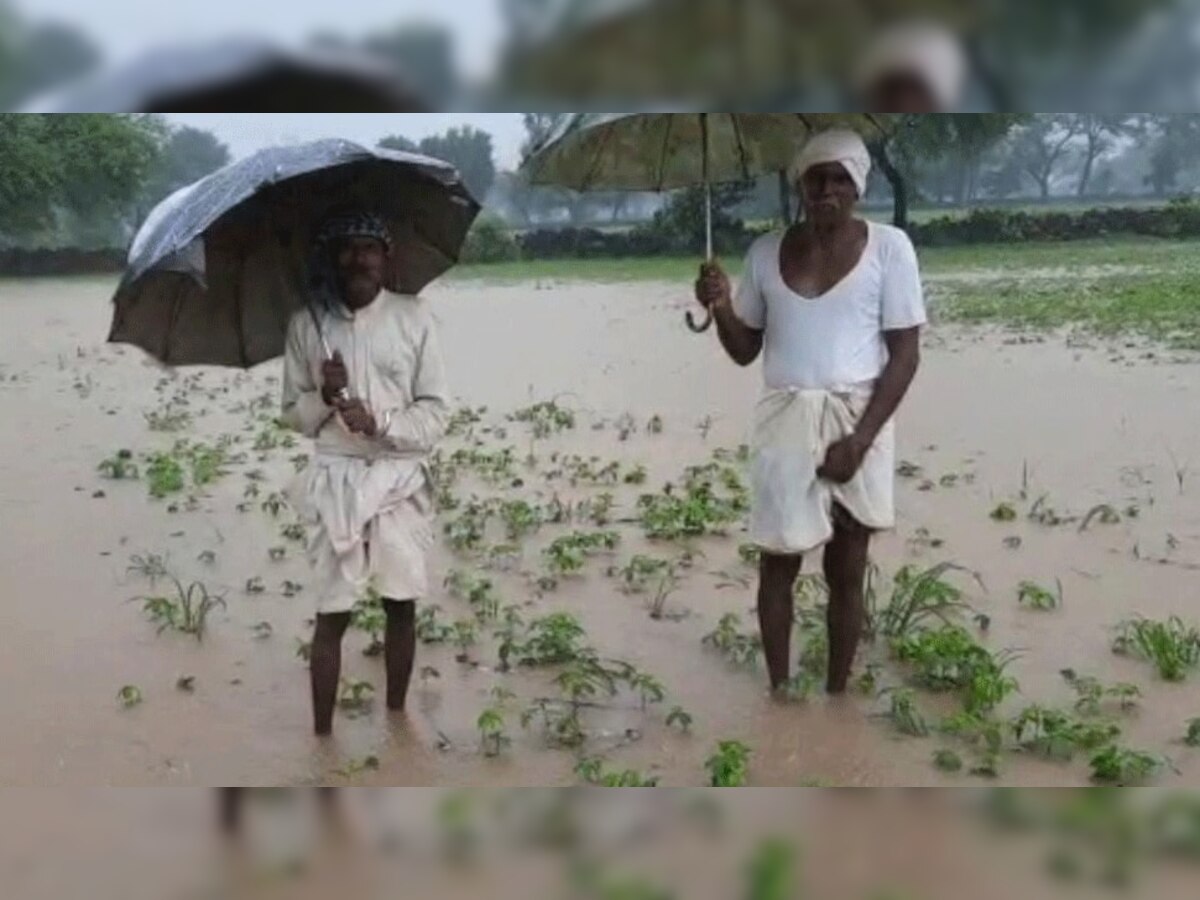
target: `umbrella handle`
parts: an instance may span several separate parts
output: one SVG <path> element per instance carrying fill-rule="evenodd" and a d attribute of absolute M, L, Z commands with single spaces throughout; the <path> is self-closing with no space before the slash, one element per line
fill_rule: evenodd
<path fill-rule="evenodd" d="M 691 310 L 685 313 L 686 326 L 694 333 L 700 334 L 706 331 L 711 327 L 713 320 L 711 310 L 706 310 L 706 314 L 703 320 L 698 324 Z"/>

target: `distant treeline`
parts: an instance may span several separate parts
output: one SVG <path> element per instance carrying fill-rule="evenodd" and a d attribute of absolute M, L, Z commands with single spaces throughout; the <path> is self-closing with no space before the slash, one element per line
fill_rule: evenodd
<path fill-rule="evenodd" d="M 117 273 L 123 270 L 127 252 L 119 249 L 89 249 L 67 248 L 42 249 L 9 248 L 0 250 L 0 275 L 12 277 Z"/>
<path fill-rule="evenodd" d="M 1137 235 L 1167 238 L 1200 238 L 1200 202 L 1181 197 L 1159 207 L 1100 207 L 1076 211 L 1038 211 L 980 208 L 958 216 L 949 215 L 910 225 L 908 231 L 917 246 L 936 246 L 1041 241 L 1068 241 L 1118 235 Z M 593 228 L 537 229 L 514 233 L 496 218 L 484 216 L 474 226 L 461 255 L 463 263 L 490 263 L 526 260 L 616 258 L 690 255 L 699 252 L 701 245 L 687 230 L 667 228 L 665 223 L 645 223 L 627 230 L 605 231 Z M 124 264 L 125 251 L 117 249 L 9 249 L 0 250 L 0 276 L 64 275 L 120 272 Z M 757 236 L 778 225 L 750 226 L 736 220 L 722 222 L 716 233 L 715 247 L 723 256 L 740 256 Z"/>

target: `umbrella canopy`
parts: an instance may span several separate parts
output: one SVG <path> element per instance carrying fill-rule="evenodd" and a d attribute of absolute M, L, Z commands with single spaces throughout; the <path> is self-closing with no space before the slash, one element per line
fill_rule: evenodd
<path fill-rule="evenodd" d="M 320 220 L 333 209 L 360 206 L 386 218 L 395 241 L 384 283 L 389 290 L 414 294 L 455 264 L 465 236 L 480 208 L 451 164 L 410 152 L 366 148 L 345 140 L 330 139 L 298 145 L 265 149 L 223 168 L 165 198 L 149 215 L 130 246 L 127 269 L 116 291 L 110 341 L 135 344 L 167 364 L 210 364 L 249 367 L 282 354 L 287 323 L 292 313 L 314 302 L 306 285 L 311 242 Z"/>
<path fill-rule="evenodd" d="M 362 54 L 327 49 L 287 50 L 258 39 L 234 39 L 201 44 L 162 47 L 132 61 L 33 100 L 23 111 L 30 112 L 273 112 L 317 112 L 335 109 L 344 112 L 428 112 L 428 105 L 400 83 L 394 70 Z"/>
<path fill-rule="evenodd" d="M 708 189 L 712 183 L 749 180 L 768 173 L 786 169 L 800 145 L 813 131 L 836 126 L 881 130 L 883 126 L 868 114 L 750 113 L 695 113 L 579 113 L 568 116 L 527 156 L 524 166 L 531 184 L 552 184 L 579 190 L 667 190 L 702 184 Z M 706 205 L 706 259 L 712 258 L 711 194 Z M 696 325 L 689 312 L 687 325 L 698 332 L 706 330 L 712 319 Z"/>
<path fill-rule="evenodd" d="M 552 184 L 579 190 L 668 190 L 700 184 L 747 180 L 786 168 L 800 145 L 813 131 L 838 125 L 861 129 L 874 128 L 870 116 L 857 114 L 793 113 L 580 113 L 569 115 L 528 155 L 524 167 L 532 184 Z"/>

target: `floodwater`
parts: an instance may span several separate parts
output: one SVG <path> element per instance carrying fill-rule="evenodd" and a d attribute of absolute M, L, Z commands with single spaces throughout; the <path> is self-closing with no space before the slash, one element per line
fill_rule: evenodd
<path fill-rule="evenodd" d="M 416 789 L 346 789 L 324 817 L 307 791 L 279 791 L 250 797 L 239 834 L 226 838 L 214 828 L 215 804 L 210 790 L 103 789 L 15 791 L 0 811 L 0 868 L 8 896 L 31 900 L 208 900 L 212 898 L 319 898 L 334 892 L 357 897 L 439 897 L 523 897 L 670 896 L 697 899 L 771 895 L 748 890 L 752 861 L 773 857 L 795 895 L 847 900 L 893 897 L 1055 900 L 1112 896 L 1113 857 L 1107 831 L 1087 831 L 1102 820 L 1088 816 L 1080 791 L 1005 793 L 1032 818 L 1022 830 L 998 828 L 990 791 L 687 790 L 633 791 L 475 790 Z M 1194 896 L 1194 866 L 1153 853 L 1134 851 L 1122 896 L 1170 899 Z M 1136 829 L 1159 807 L 1155 791 L 1117 792 L 1105 809 Z M 1078 868 L 1072 884 L 1049 877 L 1046 863 L 1057 856 Z M 1063 810 L 1085 818 L 1064 829 Z M 589 882 L 611 886 L 603 895 Z"/>
<path fill-rule="evenodd" d="M 290 513 L 272 519 L 259 503 L 293 476 L 290 458 L 307 447 L 254 452 L 256 397 L 277 408 L 278 362 L 251 371 L 163 370 L 135 349 L 105 346 L 112 279 L 0 281 L 0 503 L 5 523 L 0 562 L 5 627 L 0 632 L 0 783 L 7 785 L 195 785 L 339 783 L 460 786 L 577 784 L 575 753 L 548 747 L 536 723 L 523 731 L 518 712 L 534 698 L 556 695 L 552 671 L 496 672 L 495 642 L 485 637 L 460 664 L 451 646 L 420 646 L 417 664 L 438 670 L 414 681 L 407 714 L 338 715 L 332 741 L 311 737 L 307 674 L 295 643 L 306 636 L 311 597 L 283 595 L 282 583 L 309 579 L 299 545 L 279 537 Z M 1073 698 L 1060 669 L 1140 686 L 1140 707 L 1118 715 L 1126 744 L 1171 758 L 1163 784 L 1200 783 L 1200 751 L 1181 744 L 1186 720 L 1200 714 L 1195 681 L 1166 684 L 1148 663 L 1111 654 L 1112 626 L 1131 616 L 1200 618 L 1200 363 L 1140 344 L 1091 346 L 1059 336 L 1026 342 L 1000 332 L 933 327 L 922 369 L 900 416 L 898 457 L 921 467 L 920 475 L 898 479 L 898 530 L 877 540 L 873 557 L 884 573 L 951 560 L 979 572 L 985 588 L 960 578 L 972 604 L 992 620 L 985 643 L 1021 654 L 1010 670 L 1021 685 L 1002 712 L 1035 702 L 1070 708 Z M 487 406 L 485 441 L 540 459 L 516 495 L 543 502 L 587 495 L 542 478 L 554 450 L 646 465 L 647 485 L 616 488 L 616 518 L 632 515 L 636 497 L 744 440 L 760 374 L 724 360 L 713 334 L 696 338 L 682 326 L 688 288 L 678 284 L 459 283 L 433 287 L 451 379 L 462 405 Z M 661 620 L 650 619 L 647 596 L 624 594 L 604 572 L 637 552 L 672 553 L 644 543 L 636 526 L 624 526 L 616 554 L 589 563 L 586 576 L 540 596 L 519 572 L 491 572 L 503 602 L 522 604 L 524 618 L 562 609 L 578 615 L 600 655 L 627 660 L 661 679 L 668 697 L 645 710 L 626 695 L 586 714 L 590 754 L 604 755 L 609 767 L 655 773 L 665 787 L 706 784 L 705 762 L 719 740 L 736 739 L 751 747 L 750 785 L 957 785 L 979 780 L 936 771 L 929 760 L 940 739 L 899 737 L 878 715 L 885 701 L 865 696 L 784 705 L 767 697 L 762 670 L 737 669 L 700 643 L 724 612 L 738 612 L 751 630 L 752 572 L 738 561 L 739 534 L 705 541 Z M 246 457 L 188 507 L 150 498 L 144 480 L 108 481 L 95 468 L 119 449 L 167 449 L 178 437 L 211 442 L 233 434 Z M 146 578 L 127 570 L 133 555 L 162 554 L 179 578 L 225 592 L 228 608 L 213 614 L 204 641 L 154 628 L 130 599 L 151 591 Z M 1005 753 L 999 784 L 1078 785 L 1088 781 L 1086 758 L 1063 764 Z M 527 426 L 503 421 L 511 410 L 553 397 L 579 414 L 575 432 L 531 444 Z M 496 684 L 514 691 L 506 729 L 513 742 L 497 759 L 481 754 L 476 720 Z M 1060 515 L 1080 516 L 1103 502 L 1124 513 L 1117 524 L 1038 525 L 1023 515 L 1041 495 Z M 143 418 L 177 393 L 186 397 L 192 425 L 176 433 L 153 432 Z M 1063 608 L 1043 613 L 1018 607 L 1017 586 L 1026 579 L 1050 586 L 1063 582 Z M 382 685 L 382 660 L 361 655 L 366 636 L 350 632 L 343 675 Z M 566 530 L 556 525 L 527 540 L 520 569 L 537 569 L 540 546 Z M 447 621 L 471 616 L 466 603 L 439 590 L 434 597 Z M 679 704 L 695 718 L 690 734 L 665 727 L 666 711 Z M 473 565 L 441 547 L 434 577 Z M 260 496 L 239 512 L 251 469 L 264 472 Z M 988 514 L 1001 500 L 1014 502 L 1019 520 L 998 524 Z M 124 710 L 116 698 L 122 685 L 137 685 L 144 702 Z M 946 699 L 920 693 L 927 719 L 949 709 Z M 621 441 L 617 420 L 626 413 L 639 426 Z M 899 684 L 902 670 L 886 663 L 881 684 Z M 337 774 L 370 755 L 378 769 Z M 859 664 L 888 657 L 880 646 L 863 650 Z M 657 413 L 665 426 L 655 435 L 644 426 Z M 262 594 L 244 590 L 254 575 L 262 578 Z M 194 677 L 193 692 L 175 688 L 184 675 Z M 272 546 L 286 546 L 285 560 L 268 558 Z M 459 497 L 485 486 L 463 482 Z"/>

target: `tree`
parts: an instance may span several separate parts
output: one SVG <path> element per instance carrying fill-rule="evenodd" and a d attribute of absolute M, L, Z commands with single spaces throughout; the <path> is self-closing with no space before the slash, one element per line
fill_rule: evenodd
<path fill-rule="evenodd" d="M 379 141 L 378 146 L 389 149 L 422 154 L 449 162 L 457 168 L 468 190 L 481 202 L 486 197 L 496 179 L 496 172 L 491 134 L 468 125 L 450 128 L 445 134 L 429 136 L 416 143 L 402 135 L 390 135 Z"/>
<path fill-rule="evenodd" d="M 151 204 L 155 203 L 176 190 L 205 176 L 227 164 L 231 158 L 228 148 L 209 131 L 189 126 L 183 126 L 170 129 L 151 173 L 146 182 L 143 197 Z"/>
<path fill-rule="evenodd" d="M 1082 137 L 1082 154 L 1083 162 L 1077 187 L 1077 196 L 1081 197 L 1085 196 L 1096 162 L 1112 151 L 1118 139 L 1133 134 L 1137 128 L 1133 118 L 1127 114 L 1110 115 L 1098 114 L 1068 114 L 1065 118 L 1070 120 L 1069 124 L 1077 134 Z"/>
<path fill-rule="evenodd" d="M 459 78 L 454 64 L 452 36 L 445 28 L 433 25 L 404 25 L 391 31 L 369 36 L 363 41 L 363 48 L 389 65 L 406 87 L 410 88 L 433 107 L 440 108 L 456 95 L 459 88 Z"/>
<path fill-rule="evenodd" d="M 523 160 L 526 157 L 545 140 L 569 113 L 523 113 L 523 122 L 526 132 L 526 137 L 522 144 L 520 151 Z"/>
<path fill-rule="evenodd" d="M 1178 179 L 1183 170 L 1200 160 L 1200 116 L 1189 114 L 1148 114 L 1141 119 L 1142 132 L 1152 140 L 1148 163 L 1149 170 L 1144 180 L 1158 198 L 1176 188 Z"/>
<path fill-rule="evenodd" d="M 879 117 L 885 133 L 868 141 L 873 160 L 893 191 L 893 223 L 898 227 L 907 227 L 909 202 L 923 175 L 936 166 L 949 163 L 956 168 L 955 200 L 961 203 L 973 196 L 979 185 L 982 162 L 986 153 L 1028 117 L 1021 114 L 996 113 L 992 114 L 969 114 L 883 115 Z"/>
<path fill-rule="evenodd" d="M 0 234 L 11 240 L 53 225 L 53 206 L 59 194 L 61 179 L 59 163 L 54 147 L 45 140 L 45 122 L 42 116 L 2 113 L 0 117 Z"/>
<path fill-rule="evenodd" d="M 382 148 L 395 150 L 412 153 L 419 153 L 420 149 L 416 143 L 401 135 L 390 135 L 385 137 L 378 142 L 378 146 Z"/>
<path fill-rule="evenodd" d="M 1032 178 L 1038 187 L 1041 199 L 1049 200 L 1052 180 L 1059 162 L 1064 158 L 1070 145 L 1081 132 L 1081 125 L 1074 114 L 1036 115 L 1030 123 L 1022 127 L 1013 146 L 1013 159 L 1021 169 Z"/>
<path fill-rule="evenodd" d="M 17 103 L 94 71 L 101 63 L 101 54 L 94 42 L 75 26 L 53 22 L 30 28 L 19 44 L 13 88 Z"/>
<path fill-rule="evenodd" d="M 45 115 L 25 114 L 0 114 L 0 231 L 11 238 L 27 238 L 40 232 L 44 234 L 65 222 L 84 228 L 89 242 L 119 241 L 127 236 L 137 199 L 157 160 L 164 136 L 161 121 L 149 116 L 94 114 Z"/>
<path fill-rule="evenodd" d="M 427 137 L 420 142 L 420 152 L 453 163 L 461 174 L 464 182 L 473 195 L 481 201 L 485 198 L 495 180 L 496 170 L 493 155 L 493 144 L 491 135 L 487 132 L 467 125 L 450 128 L 444 135 Z"/>

